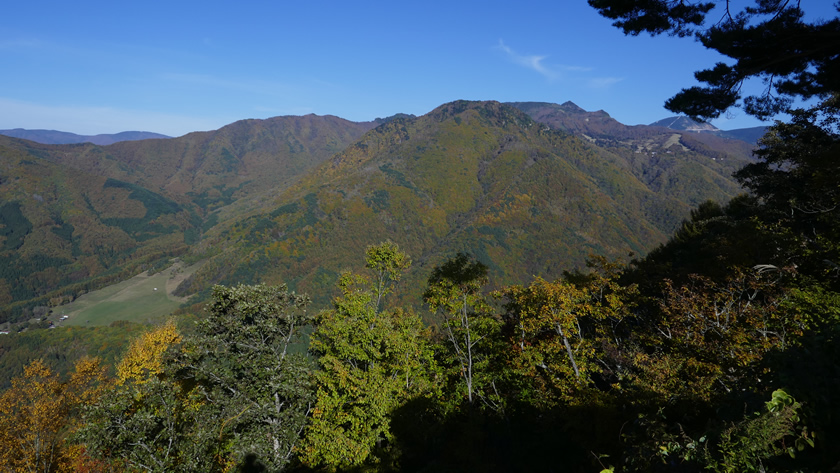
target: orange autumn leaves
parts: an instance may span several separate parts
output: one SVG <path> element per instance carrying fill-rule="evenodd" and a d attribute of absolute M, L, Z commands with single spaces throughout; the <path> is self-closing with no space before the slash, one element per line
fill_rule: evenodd
<path fill-rule="evenodd" d="M 39 471 L 43 472 L 64 471 L 75 471 L 82 449 L 68 444 L 66 438 L 76 425 L 76 415 L 80 407 L 98 396 L 105 382 L 104 369 L 96 358 L 84 358 L 77 362 L 69 380 L 63 381 L 40 360 L 34 361 L 24 368 L 23 376 L 13 379 L 11 388 L 0 395 L 0 465 L 4 465 L 4 471 L 18 472 Z"/>
<path fill-rule="evenodd" d="M 12 380 L 12 387 L 0 395 L 0 464 L 3 472 L 73 472 L 90 470 L 95 462 L 86 456 L 84 446 L 72 443 L 70 437 L 80 424 L 80 412 L 83 407 L 97 400 L 111 382 L 105 374 L 105 368 L 97 358 L 84 357 L 76 363 L 73 371 L 66 380 L 54 372 L 41 360 L 35 360 L 25 367 L 22 375 Z M 149 331 L 135 340 L 117 368 L 117 384 L 129 382 L 141 383 L 161 371 L 163 354 L 168 347 L 182 339 L 172 322 Z"/>

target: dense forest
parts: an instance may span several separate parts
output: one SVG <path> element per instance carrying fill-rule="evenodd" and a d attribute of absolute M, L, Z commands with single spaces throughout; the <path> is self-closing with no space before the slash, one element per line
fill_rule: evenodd
<path fill-rule="evenodd" d="M 139 331 L 134 338 L 114 362 L 83 356 L 64 374 L 47 358 L 29 363 L 0 396 L 0 467 L 3 471 L 170 472 L 207 471 L 450 472 L 463 471 L 826 472 L 840 469 L 840 235 L 838 170 L 840 151 L 839 47 L 807 49 L 809 45 L 837 45 L 840 22 L 804 23 L 798 4 L 763 1 L 710 29 L 694 32 L 712 5 L 661 1 L 589 0 L 591 4 L 629 33 L 697 34 L 706 46 L 726 53 L 738 63 L 697 73 L 708 86 L 686 89 L 667 104 L 692 116 L 714 116 L 742 99 L 745 110 L 761 117 L 784 110 L 790 120 L 777 122 L 760 141 L 753 161 L 734 175 L 747 192 L 725 203 L 709 201 L 697 205 L 665 244 L 627 263 L 592 254 L 585 269 L 569 269 L 559 278 L 534 277 L 515 284 L 494 284 L 491 270 L 478 255 L 460 252 L 435 260 L 420 287 L 406 288 L 413 258 L 390 239 L 358 250 L 356 269 L 341 273 L 330 308 L 311 311 L 311 299 L 324 295 L 296 293 L 286 285 L 250 284 L 215 285 L 204 311 Z M 739 97 L 743 80 L 767 75 L 775 78 L 764 96 Z M 19 207 L 2 207 L 5 221 L 19 222 Z M 7 227 L 6 245 L 14 245 L 20 224 Z M 798 50 L 779 61 L 780 43 Z M 797 47 L 775 39 L 809 37 Z M 793 108 L 791 98 L 812 99 L 805 105 Z M 420 294 L 408 304 L 397 293 Z"/>

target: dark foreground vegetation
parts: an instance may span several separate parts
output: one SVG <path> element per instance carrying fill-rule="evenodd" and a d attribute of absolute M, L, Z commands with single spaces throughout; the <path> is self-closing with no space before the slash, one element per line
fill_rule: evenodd
<path fill-rule="evenodd" d="M 83 357 L 67 375 L 60 376 L 43 361 L 32 361 L 0 397 L 0 467 L 5 471 L 349 471 L 455 472 L 460 471 L 829 472 L 840 468 L 840 238 L 838 170 L 840 99 L 837 94 L 837 57 L 803 49 L 799 63 L 777 70 L 779 62 L 753 57 L 743 66 L 721 66 L 698 76 L 712 89 L 695 88 L 670 105 L 691 102 L 693 115 L 712 114 L 739 98 L 726 81 L 742 81 L 756 70 L 783 78 L 781 94 L 820 99 L 809 109 L 787 109 L 791 121 L 776 124 L 760 143 L 756 161 L 735 175 L 749 193 L 722 205 L 710 201 L 697 207 L 666 245 L 627 265 L 593 256 L 587 271 L 571 271 L 555 281 L 535 278 L 488 293 L 488 268 L 476 258 L 461 253 L 438 263 L 421 290 L 428 313 L 420 315 L 391 297 L 412 262 L 392 241 L 368 247 L 356 272 L 343 273 L 331 310 L 308 312 L 309 298 L 278 285 L 215 286 L 209 307 L 190 326 L 160 325 L 137 337 L 108 376 L 101 361 Z M 822 34 L 839 22 L 807 26 L 789 3 L 761 1 L 754 9 L 700 36 L 711 47 L 739 31 L 738 45 L 752 44 L 751 20 L 769 14 L 765 31 Z M 682 33 L 709 9 L 655 9 L 648 18 L 622 0 L 591 0 L 631 32 Z M 746 101 L 747 110 L 761 115 L 787 105 L 769 95 Z M 644 2 L 673 7 L 677 2 Z"/>

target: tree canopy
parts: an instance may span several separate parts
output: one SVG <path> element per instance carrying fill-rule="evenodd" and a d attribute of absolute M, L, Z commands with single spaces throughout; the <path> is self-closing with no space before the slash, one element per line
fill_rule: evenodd
<path fill-rule="evenodd" d="M 840 18 L 807 20 L 800 1 L 782 0 L 756 0 L 754 5 L 737 12 L 730 1 L 694 3 L 674 0 L 587 0 L 601 15 L 614 21 L 613 25 L 630 35 L 645 33 L 652 35 L 667 34 L 684 37 L 693 36 L 707 48 L 714 50 L 731 59 L 695 73 L 696 79 L 704 85 L 685 88 L 666 102 L 666 109 L 695 118 L 716 118 L 732 107 L 741 107 L 748 114 L 764 119 L 788 110 L 796 99 L 816 98 L 823 100 L 840 91 Z M 744 92 L 744 83 L 753 78 L 764 82 L 763 92 L 751 95 Z M 707 19 L 715 22 L 707 27 Z"/>

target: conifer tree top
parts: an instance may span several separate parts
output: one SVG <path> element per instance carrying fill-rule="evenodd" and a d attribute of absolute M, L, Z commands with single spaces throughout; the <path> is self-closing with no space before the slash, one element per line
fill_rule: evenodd
<path fill-rule="evenodd" d="M 706 85 L 687 87 L 666 102 L 666 109 L 695 118 L 716 118 L 732 107 L 740 107 L 748 114 L 764 119 L 788 110 L 795 99 L 825 98 L 840 91 L 840 17 L 807 21 L 800 1 L 782 0 L 755 0 L 754 5 L 735 11 L 731 2 L 689 2 L 673 0 L 588 0 L 589 4 L 629 35 L 649 34 L 653 36 L 665 33 L 679 37 L 693 36 L 706 47 L 732 59 L 729 63 L 721 62 L 695 73 L 696 80 Z M 754 95 L 745 94 L 742 89 L 748 79 L 760 79 L 764 84 L 762 92 Z"/>

